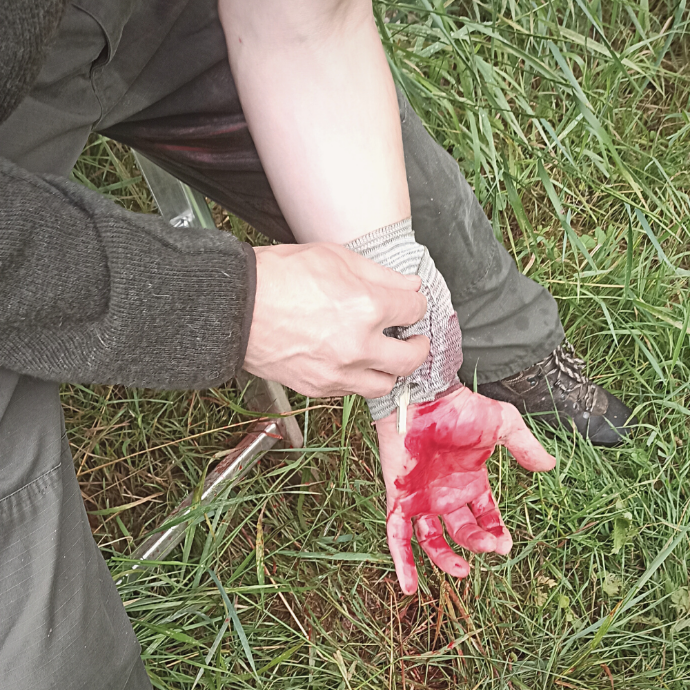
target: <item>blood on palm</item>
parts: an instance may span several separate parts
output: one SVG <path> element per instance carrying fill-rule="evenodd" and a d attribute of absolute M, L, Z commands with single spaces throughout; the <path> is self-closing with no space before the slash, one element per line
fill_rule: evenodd
<path fill-rule="evenodd" d="M 478 472 L 493 451 L 498 438 L 501 415 L 490 415 L 491 400 L 482 399 L 481 410 L 475 404 L 476 396 L 471 396 L 465 403 L 462 410 L 458 409 L 456 398 L 445 397 L 416 407 L 405 440 L 405 446 L 415 464 L 408 473 L 395 480 L 396 489 L 407 495 L 427 489 L 433 481 L 438 483 L 439 479 L 461 472 Z M 495 421 L 487 423 L 493 417 Z"/>

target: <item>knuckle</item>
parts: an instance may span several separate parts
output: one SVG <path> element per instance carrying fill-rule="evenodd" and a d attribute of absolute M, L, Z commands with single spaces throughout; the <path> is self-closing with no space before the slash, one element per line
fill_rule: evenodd
<path fill-rule="evenodd" d="M 408 359 L 406 361 L 402 362 L 395 372 L 398 376 L 406 377 L 412 374 L 419 366 L 416 360 Z"/>
<path fill-rule="evenodd" d="M 316 267 L 325 273 L 340 280 L 349 272 L 347 263 L 344 257 L 337 251 L 340 248 L 332 245 L 319 243 L 317 244 L 309 245 L 312 260 Z"/>
<path fill-rule="evenodd" d="M 363 293 L 357 301 L 357 312 L 362 320 L 367 324 L 378 323 L 382 320 L 384 308 L 379 297 L 372 288 L 367 286 L 363 291 Z"/>
<path fill-rule="evenodd" d="M 356 370 L 363 367 L 363 343 L 354 338 L 346 338 L 340 345 L 337 360 L 343 368 L 351 370 Z"/>
<path fill-rule="evenodd" d="M 372 394 L 365 397 L 375 398 L 379 398 L 388 395 L 392 391 L 397 379 L 394 375 L 385 380 L 372 386 L 371 388 Z"/>
<path fill-rule="evenodd" d="M 414 373 L 424 362 L 426 358 L 418 358 L 411 362 L 410 362 L 401 375 L 407 377 Z"/>
<path fill-rule="evenodd" d="M 331 386 L 323 381 L 314 381 L 309 384 L 302 387 L 301 393 L 310 397 L 329 397 L 331 394 Z"/>
<path fill-rule="evenodd" d="M 314 391 L 311 397 L 332 397 L 340 394 L 344 386 L 338 371 L 328 367 L 315 372 L 311 378 L 310 386 Z"/>

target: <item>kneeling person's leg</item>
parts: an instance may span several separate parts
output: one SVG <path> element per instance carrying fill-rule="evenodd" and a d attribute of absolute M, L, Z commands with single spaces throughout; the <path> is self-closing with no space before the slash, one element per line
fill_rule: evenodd
<path fill-rule="evenodd" d="M 556 303 L 546 289 L 520 273 L 514 261 L 494 236 L 493 229 L 473 191 L 460 172 L 457 162 L 433 140 L 401 92 L 398 96 L 401 116 L 405 158 L 412 209 L 413 228 L 418 241 L 426 246 L 449 288 L 463 334 L 463 364 L 459 375 L 470 385 L 476 376 L 478 383 L 495 381 L 514 374 L 544 358 L 560 344 L 564 337 Z"/>
<path fill-rule="evenodd" d="M 619 399 L 587 378 L 583 361 L 578 359 L 569 345 L 561 346 L 564 336 L 555 301 L 546 289 L 520 273 L 510 255 L 494 237 L 493 230 L 470 186 L 462 176 L 455 160 L 431 138 L 404 97 L 399 94 L 406 163 L 412 206 L 413 225 L 418 241 L 426 245 L 449 287 L 462 331 L 464 360 L 459 376 L 470 385 L 476 377 L 482 395 L 514 404 L 523 412 L 539 414 L 543 421 L 556 427 L 563 421 L 568 429 L 571 423 L 595 445 L 616 445 L 628 434 L 631 411 Z"/>
<path fill-rule="evenodd" d="M 57 384 L 27 378 L 0 368 L 0 675 L 2 686 L 16 690 L 144 690 L 151 687 L 140 657 L 140 649 L 108 568 L 93 540 L 65 434 Z"/>

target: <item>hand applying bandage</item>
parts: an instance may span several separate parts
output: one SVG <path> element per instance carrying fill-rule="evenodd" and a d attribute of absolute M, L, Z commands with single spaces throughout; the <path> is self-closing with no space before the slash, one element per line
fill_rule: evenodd
<path fill-rule="evenodd" d="M 504 524 L 492 494 L 485 463 L 497 444 L 505 445 L 524 468 L 533 471 L 546 471 L 554 468 L 555 460 L 542 447 L 527 428 L 515 407 L 473 393 L 459 383 L 457 372 L 462 362 L 460 330 L 447 287 L 425 248 L 415 242 L 410 220 L 406 220 L 371 233 L 350 243 L 347 247 L 377 262 L 406 274 L 417 273 L 422 279 L 421 291 L 427 298 L 428 308 L 425 317 L 418 323 L 406 328 L 389 329 L 388 334 L 403 339 L 414 334 L 426 335 L 432 344 L 426 362 L 409 376 L 399 378 L 391 394 L 367 401 L 377 426 L 382 468 L 387 491 L 387 530 L 389 546 L 403 593 L 410 594 L 417 589 L 417 575 L 411 545 L 413 529 L 421 546 L 433 562 L 444 571 L 457 577 L 465 577 L 469 571 L 469 564 L 451 549 L 443 536 L 442 517 L 447 531 L 457 544 L 471 551 L 507 554 L 512 546 L 512 539 Z"/>

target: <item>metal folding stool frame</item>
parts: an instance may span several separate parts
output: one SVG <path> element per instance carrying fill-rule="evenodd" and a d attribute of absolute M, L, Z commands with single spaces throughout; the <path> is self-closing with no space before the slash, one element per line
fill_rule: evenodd
<path fill-rule="evenodd" d="M 173 522 L 172 526 L 154 531 L 134 552 L 132 557 L 138 561 L 160 561 L 183 540 L 188 521 L 178 520 L 198 507 L 210 504 L 220 493 L 228 489 L 257 464 L 260 458 L 279 443 L 295 448 L 303 447 L 303 436 L 295 418 L 287 415 L 292 411 L 283 386 L 275 382 L 249 376 L 244 373 L 238 377 L 238 383 L 245 391 L 244 403 L 249 411 L 284 416 L 259 419 L 250 426 L 246 435 L 236 447 L 226 453 L 215 467 L 207 474 L 202 491 L 190 493 L 166 518 L 165 522 Z M 174 226 L 192 228 L 196 227 L 214 228 L 215 224 L 204 197 L 135 151 L 138 164 L 151 190 L 161 215 Z M 139 569 L 145 565 L 133 564 L 133 569 Z"/>

